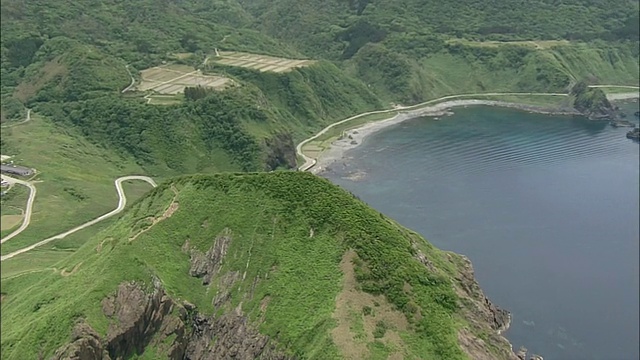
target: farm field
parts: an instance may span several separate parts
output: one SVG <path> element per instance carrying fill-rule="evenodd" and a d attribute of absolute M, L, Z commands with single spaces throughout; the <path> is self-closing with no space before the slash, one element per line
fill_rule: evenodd
<path fill-rule="evenodd" d="M 185 87 L 192 87 L 199 86 L 220 89 L 229 84 L 230 79 L 220 76 L 208 75 L 204 75 L 198 70 L 186 65 L 179 65 L 173 64 L 149 68 L 141 71 L 141 82 L 137 85 L 136 89 L 140 91 L 152 91 L 159 94 L 168 95 L 174 95 L 184 92 Z"/>
<path fill-rule="evenodd" d="M 230 51 L 221 51 L 216 53 L 216 56 L 212 57 L 213 62 L 229 66 L 234 66 L 247 68 L 257 70 L 264 72 L 269 71 L 278 73 L 290 71 L 295 68 L 308 66 L 314 63 L 314 60 L 292 59 L 281 58 L 270 56 Z"/>

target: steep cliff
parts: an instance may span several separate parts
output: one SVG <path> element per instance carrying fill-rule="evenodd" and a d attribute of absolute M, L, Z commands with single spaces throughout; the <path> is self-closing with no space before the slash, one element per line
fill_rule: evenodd
<path fill-rule="evenodd" d="M 572 87 L 571 94 L 575 96 L 574 105 L 575 109 L 592 120 L 611 120 L 617 118 L 618 115 L 615 108 L 608 100 L 605 93 L 599 88 L 589 88 L 584 82 L 580 82 Z"/>

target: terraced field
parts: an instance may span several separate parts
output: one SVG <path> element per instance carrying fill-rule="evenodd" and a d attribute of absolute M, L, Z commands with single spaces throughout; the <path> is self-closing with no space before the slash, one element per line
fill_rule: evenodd
<path fill-rule="evenodd" d="M 137 85 L 136 89 L 140 91 L 152 91 L 159 94 L 172 95 L 183 93 L 185 88 L 199 86 L 217 89 L 222 89 L 230 83 L 230 79 L 221 76 L 203 75 L 200 71 L 185 65 L 164 65 L 151 68 L 141 71 L 141 75 L 142 81 Z"/>
<path fill-rule="evenodd" d="M 240 52 L 228 51 L 218 51 L 212 59 L 213 62 L 225 65 L 248 68 L 264 72 L 269 71 L 278 73 L 290 71 L 295 68 L 308 66 L 314 63 L 314 60 L 292 59 L 281 58 L 264 55 L 253 54 Z"/>

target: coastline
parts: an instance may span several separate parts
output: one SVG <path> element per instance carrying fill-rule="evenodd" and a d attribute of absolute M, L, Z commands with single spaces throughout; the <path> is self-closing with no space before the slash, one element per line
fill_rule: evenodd
<path fill-rule="evenodd" d="M 345 138 L 335 140 L 331 143 L 330 147 L 319 154 L 314 166 L 308 170 L 314 174 L 319 174 L 327 170 L 330 165 L 344 158 L 344 154 L 348 151 L 362 144 L 365 139 L 370 135 L 389 127 L 417 117 L 440 117 L 452 115 L 451 108 L 473 106 L 492 106 L 516 109 L 534 113 L 553 115 L 565 115 L 569 116 L 580 115 L 579 112 L 573 109 L 556 109 L 545 107 L 493 100 L 487 100 L 470 99 L 466 100 L 453 100 L 447 101 L 415 110 L 403 111 L 392 117 L 383 120 L 373 121 L 348 130 L 344 132 Z"/>
<path fill-rule="evenodd" d="M 400 113 L 386 119 L 369 122 L 344 131 L 344 137 L 332 141 L 330 147 L 319 153 L 313 165 L 306 170 L 316 175 L 328 170 L 330 165 L 344 158 L 346 152 L 362 144 L 368 136 L 389 127 L 417 117 L 439 117 L 452 115 L 451 108 L 473 106 L 491 106 L 515 109 L 537 114 L 568 116 L 581 116 L 582 114 L 574 109 L 553 108 L 542 106 L 494 100 L 466 99 L 462 100 L 450 100 L 413 110 L 405 110 L 399 109 Z M 611 101 L 618 101 L 636 99 L 640 97 L 639 93 L 621 93 L 607 94 L 607 98 Z"/>

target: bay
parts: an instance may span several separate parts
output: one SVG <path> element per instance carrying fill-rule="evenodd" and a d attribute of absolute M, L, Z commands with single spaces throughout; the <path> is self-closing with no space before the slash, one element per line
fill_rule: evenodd
<path fill-rule="evenodd" d="M 344 159 L 331 165 L 323 175 L 353 193 L 375 208 L 421 234 L 439 248 L 467 255 L 473 263 L 479 283 L 490 299 L 513 313 L 511 328 L 505 333 L 516 349 L 522 345 L 548 360 L 595 359 L 638 359 L 639 315 L 639 144 L 624 137 L 629 128 L 615 128 L 604 122 L 590 121 L 584 118 L 543 115 L 490 107 L 454 108 L 454 115 L 440 119 L 420 118 L 407 121 L 369 136 L 362 145 L 347 152 Z M 633 115 L 638 103 L 622 105 L 630 120 L 639 122 Z"/>

